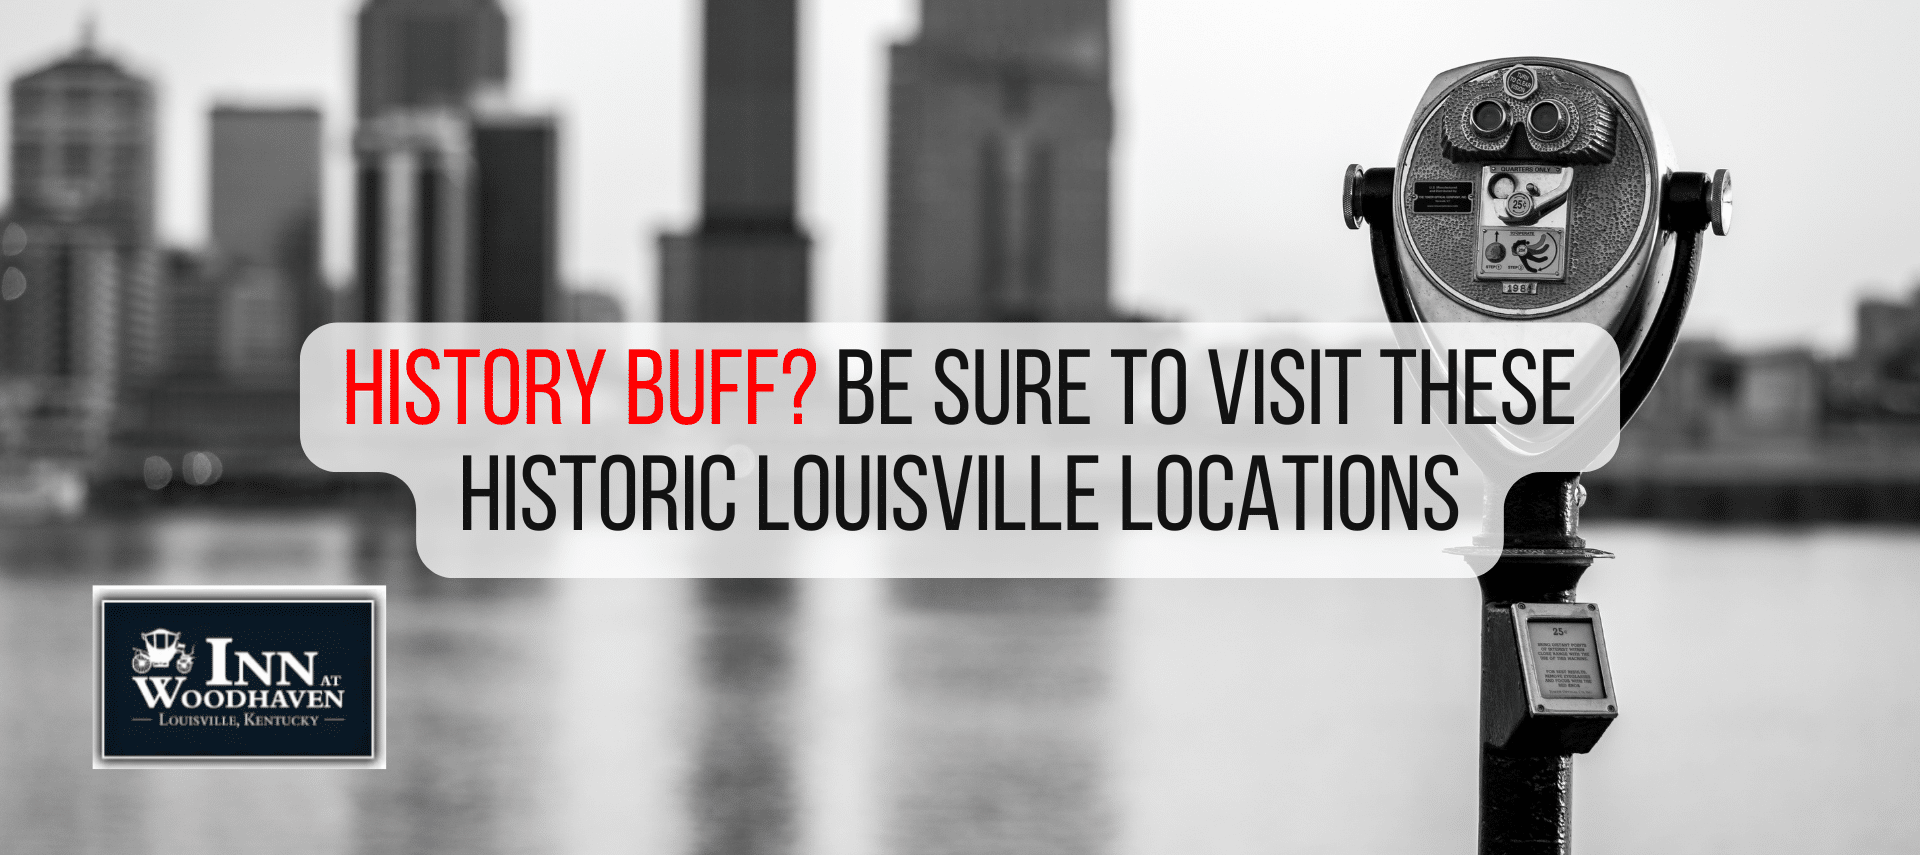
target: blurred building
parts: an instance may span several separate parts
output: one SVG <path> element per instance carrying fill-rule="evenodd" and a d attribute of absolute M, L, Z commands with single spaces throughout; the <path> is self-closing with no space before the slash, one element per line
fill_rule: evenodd
<path fill-rule="evenodd" d="M 1818 439 L 1824 418 L 1822 363 L 1806 347 L 1750 352 L 1735 352 L 1714 341 L 1684 341 L 1677 346 L 1660 381 L 1634 422 L 1633 440 L 1641 446 L 1700 449 L 1729 448 L 1771 452 L 1807 447 Z"/>
<path fill-rule="evenodd" d="M 557 162 L 557 130 L 553 117 L 533 115 L 480 115 L 473 121 L 471 147 L 474 166 L 475 318 L 481 321 L 532 321 L 561 320 L 558 289 Z"/>
<path fill-rule="evenodd" d="M 356 189 L 357 279 L 362 300 L 360 319 L 370 321 L 469 321 L 474 303 L 469 265 L 472 245 L 472 185 L 471 130 L 465 114 L 445 109 L 394 110 L 363 121 L 356 135 Z"/>
<path fill-rule="evenodd" d="M 4 225 L 6 241 L 18 250 L 5 258 L 0 282 L 0 360 L 0 458 L 60 459 L 76 466 L 87 466 L 104 447 L 114 410 L 119 342 L 115 320 L 124 280 L 122 247 L 110 229 L 84 224 L 11 219 Z"/>
<path fill-rule="evenodd" d="M 0 227 L 0 349 L 0 505 L 12 500 L 20 471 L 56 466 L 71 480 L 95 465 L 107 442 L 119 385 L 155 370 L 156 266 L 153 245 L 153 96 L 150 84 L 94 48 L 89 28 L 73 52 L 11 81 L 11 206 Z"/>
<path fill-rule="evenodd" d="M 121 388 L 112 447 L 95 477 L 96 483 L 118 488 L 122 501 L 128 493 L 206 487 L 222 482 L 227 488 L 281 490 L 323 481 L 326 476 L 306 460 L 299 443 L 297 355 L 302 339 L 294 336 L 294 318 L 280 279 L 269 266 L 234 263 L 211 251 L 167 249 L 162 256 L 162 289 L 166 295 L 164 369 L 157 377 Z"/>
<path fill-rule="evenodd" d="M 1856 344 L 1851 353 L 1824 359 L 1805 347 L 1739 352 L 1712 341 L 1682 341 L 1676 348 L 1660 381 L 1626 436 L 1630 448 L 1679 448 L 1758 451 L 1817 446 L 1920 446 L 1920 288 L 1905 301 L 1863 300 L 1857 308 Z"/>
<path fill-rule="evenodd" d="M 1675 350 L 1657 387 L 1623 435 L 1615 460 L 1584 477 L 1592 500 L 1586 512 L 1607 515 L 1709 520 L 1850 521 L 1920 521 L 1920 295 L 1908 304 L 1869 300 L 1861 305 L 1855 352 L 1835 359 L 1823 359 L 1804 347 L 1740 352 L 1711 341 L 1683 341 Z"/>
<path fill-rule="evenodd" d="M 797 221 L 797 0 L 705 0 L 702 82 L 701 218 L 691 232 L 661 236 L 661 319 L 668 321 L 804 321 L 808 318 L 810 240 Z"/>
<path fill-rule="evenodd" d="M 369 0 L 358 13 L 357 114 L 366 120 L 396 109 L 431 107 L 462 109 L 477 91 L 506 84 L 508 68 L 507 23 L 504 13 L 494 0 Z"/>
<path fill-rule="evenodd" d="M 1848 419 L 1889 419 L 1920 422 L 1920 287 L 1905 301 L 1865 300 L 1857 308 L 1857 342 L 1854 354 L 1835 363 L 1832 374 L 1832 403 L 1839 414 Z"/>
<path fill-rule="evenodd" d="M 319 274 L 321 118 L 318 110 L 309 107 L 261 108 L 218 106 L 211 113 L 210 194 L 210 233 L 224 293 L 216 309 L 220 370 L 223 376 L 290 379 L 297 373 L 297 352 L 307 333 L 325 320 L 327 294 Z"/>
<path fill-rule="evenodd" d="M 561 292 L 562 316 L 560 320 L 572 322 L 591 322 L 614 323 L 625 321 L 625 313 L 619 300 L 605 291 L 576 289 Z"/>
<path fill-rule="evenodd" d="M 311 107 L 256 108 L 217 105 L 210 113 L 209 247 L 203 251 L 171 249 L 164 253 L 160 279 L 164 296 L 162 369 L 151 381 L 127 385 L 121 394 L 119 426 L 103 480 L 157 489 L 233 485 L 278 485 L 324 477 L 303 457 L 298 438 L 298 355 L 306 333 L 330 315 L 329 297 L 319 275 L 321 116 Z"/>
<path fill-rule="evenodd" d="M 154 149 L 153 95 L 151 85 L 96 49 L 88 31 L 75 51 L 48 65 L 18 77 L 12 82 L 12 137 L 11 214 L 16 222 L 83 231 L 112 243 L 117 281 L 113 303 L 99 308 L 114 314 L 120 349 L 117 367 L 135 375 L 150 370 L 155 360 Z"/>
<path fill-rule="evenodd" d="M 162 252 L 160 270 L 161 289 L 165 295 L 165 368 L 162 382 L 191 378 L 203 380 L 218 379 L 223 373 L 222 322 L 223 290 L 214 266 L 205 253 L 169 247 Z"/>
<path fill-rule="evenodd" d="M 887 317 L 896 321 L 1071 321 L 1109 318 L 1109 217 L 1113 118 L 1108 0 L 922 0 L 922 32 L 892 49 L 888 136 Z"/>
<path fill-rule="evenodd" d="M 368 0 L 359 18 L 359 123 L 355 136 L 356 167 L 355 218 L 357 305 L 350 317 L 372 321 L 544 321 L 558 318 L 558 128 L 552 117 L 514 112 L 494 106 L 507 81 L 507 19 L 493 0 Z"/>

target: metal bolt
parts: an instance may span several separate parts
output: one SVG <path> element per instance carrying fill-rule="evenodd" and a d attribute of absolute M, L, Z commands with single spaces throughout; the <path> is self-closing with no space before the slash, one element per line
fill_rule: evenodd
<path fill-rule="evenodd" d="M 1545 711 L 1546 707 L 1542 704 L 1543 705 L 1537 705 L 1536 708 L 1537 711 Z"/>
<path fill-rule="evenodd" d="M 1358 230 L 1364 221 L 1364 215 L 1361 209 L 1361 196 L 1364 182 L 1365 172 L 1358 163 L 1348 166 L 1343 181 L 1342 214 L 1348 229 Z"/>
<path fill-rule="evenodd" d="M 1725 169 L 1715 171 L 1709 190 L 1709 211 L 1712 230 L 1717 236 L 1725 236 L 1730 232 L 1734 201 L 1732 181 L 1730 171 Z"/>

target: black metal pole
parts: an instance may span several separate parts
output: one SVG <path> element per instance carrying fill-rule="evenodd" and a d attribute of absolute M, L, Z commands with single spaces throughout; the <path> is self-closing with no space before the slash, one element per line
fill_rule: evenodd
<path fill-rule="evenodd" d="M 1493 700 L 1495 668 L 1512 668 L 1495 657 L 1512 655 L 1511 643 L 1496 648 L 1499 635 L 1513 632 L 1504 615 L 1512 603 L 1565 603 L 1574 601 L 1575 587 L 1595 555 L 1578 535 L 1579 508 L 1585 498 L 1577 473 L 1534 473 L 1517 482 L 1506 495 L 1502 555 L 1493 568 L 1478 578 L 1482 593 L 1482 671 L 1479 851 L 1483 855 L 1563 855 L 1571 850 L 1572 756 L 1497 748 L 1489 743 L 1488 717 Z"/>

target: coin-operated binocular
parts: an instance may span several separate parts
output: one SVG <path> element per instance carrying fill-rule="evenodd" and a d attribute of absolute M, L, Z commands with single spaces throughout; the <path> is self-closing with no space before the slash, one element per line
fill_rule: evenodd
<path fill-rule="evenodd" d="M 1726 235 L 1732 214 L 1731 175 L 1675 172 L 1633 82 L 1624 74 L 1587 63 L 1551 58 L 1514 58 L 1467 65 L 1438 75 L 1424 95 L 1405 136 L 1395 168 L 1347 168 L 1342 209 L 1349 228 L 1371 227 L 1374 265 L 1389 319 L 1396 322 L 1557 320 L 1593 323 L 1608 331 L 1620 346 L 1622 424 L 1642 404 L 1670 354 L 1692 291 L 1703 229 Z"/>
<path fill-rule="evenodd" d="M 1614 338 L 1620 354 L 1619 425 L 1642 405 L 1670 356 L 1691 295 L 1705 229 L 1726 235 L 1733 210 L 1730 175 L 1670 171 L 1670 158 L 1631 79 L 1617 71 L 1570 60 L 1530 57 L 1487 61 L 1440 73 L 1420 100 L 1393 168 L 1347 168 L 1342 209 L 1349 228 L 1370 225 L 1374 267 L 1389 320 L 1406 323 L 1460 322 L 1574 321 L 1595 324 Z M 1498 553 L 1497 561 L 1479 577 L 1482 594 L 1482 739 L 1480 839 L 1481 852 L 1562 852 L 1570 838 L 1570 754 L 1590 751 L 1618 712 L 1597 606 L 1573 601 L 1578 578 L 1600 553 L 1578 536 L 1578 512 L 1585 495 L 1576 472 L 1534 472 L 1511 483 L 1502 500 L 1503 531 L 1491 542 L 1459 550 L 1467 554 Z M 1469 431 L 1456 434 L 1471 445 L 1486 440 Z"/>

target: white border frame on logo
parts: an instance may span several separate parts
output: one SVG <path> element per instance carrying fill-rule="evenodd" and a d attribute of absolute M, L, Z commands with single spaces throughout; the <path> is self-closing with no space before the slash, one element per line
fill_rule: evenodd
<path fill-rule="evenodd" d="M 94 671 L 92 750 L 94 768 L 297 769 L 386 769 L 387 745 L 387 703 L 386 586 L 369 585 L 116 585 L 93 587 L 91 610 L 91 645 Z M 102 626 L 104 603 L 110 600 L 157 602 L 269 602 L 370 601 L 373 605 L 372 646 L 373 667 L 372 756 L 358 757 L 315 756 L 119 757 L 105 757 L 103 713 L 105 678 Z"/>

